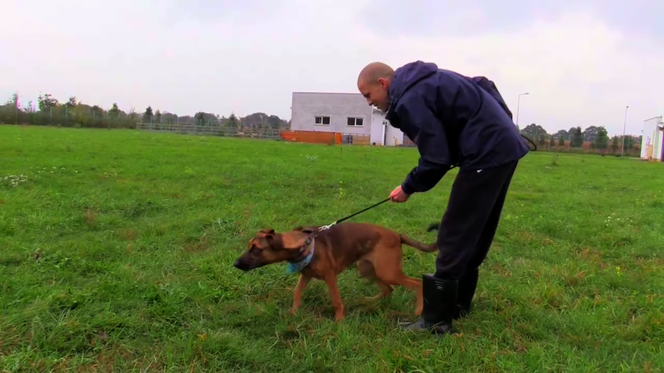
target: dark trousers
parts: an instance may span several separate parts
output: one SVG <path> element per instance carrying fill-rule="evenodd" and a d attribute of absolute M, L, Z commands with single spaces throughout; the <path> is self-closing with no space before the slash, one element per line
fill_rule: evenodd
<path fill-rule="evenodd" d="M 461 279 L 466 272 L 476 270 L 483 262 L 493 241 L 500 218 L 506 196 L 518 161 L 506 165 L 483 169 L 479 172 L 475 170 L 460 170 L 453 184 L 446 212 L 445 212 L 438 232 L 437 245 L 439 252 L 436 262 L 436 268 L 435 277 L 446 279 Z"/>

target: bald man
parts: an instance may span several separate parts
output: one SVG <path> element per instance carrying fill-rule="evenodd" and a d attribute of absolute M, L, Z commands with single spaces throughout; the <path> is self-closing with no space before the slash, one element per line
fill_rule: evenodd
<path fill-rule="evenodd" d="M 438 229 L 437 246 L 439 250 L 435 273 L 423 275 L 424 310 L 419 320 L 406 326 L 407 330 L 429 330 L 435 334 L 446 334 L 453 331 L 452 320 L 469 314 L 478 279 L 478 268 L 486 257 L 496 232 L 506 195 L 518 162 L 530 151 L 511 119 L 511 113 L 494 84 L 484 77 L 469 78 L 452 71 L 438 68 L 435 64 L 416 61 L 394 70 L 384 63 L 375 62 L 368 65 L 358 74 L 358 88 L 369 104 L 385 112 L 391 125 L 398 128 L 416 144 L 420 155 L 419 163 L 406 177 L 403 183 L 391 192 L 390 199 L 394 202 L 406 202 L 412 194 L 425 192 L 433 188 L 452 166 L 459 166 L 459 172 L 453 184 L 447 208 Z"/>

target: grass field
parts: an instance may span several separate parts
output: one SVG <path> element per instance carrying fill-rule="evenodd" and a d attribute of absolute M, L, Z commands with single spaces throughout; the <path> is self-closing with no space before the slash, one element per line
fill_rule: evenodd
<path fill-rule="evenodd" d="M 300 372 L 377 372 L 572 371 L 577 372 L 662 371 L 664 364 L 664 166 L 623 158 L 560 154 L 554 165 L 552 153 L 533 152 L 524 159 L 516 173 L 493 249 L 482 267 L 473 316 L 455 324 L 459 334 L 443 338 L 399 331 L 397 321 L 412 319 L 413 294 L 399 287 L 390 298 L 371 304 L 363 299 L 379 289 L 350 270 L 340 276 L 340 292 L 347 309 L 346 319 L 336 324 L 325 284 L 315 281 L 307 288 L 299 314 L 288 314 L 297 277 L 286 273 L 286 265 L 275 265 L 245 274 L 231 266 L 254 233 L 265 226 L 285 231 L 299 224 L 327 224 L 385 198 L 418 161 L 416 149 L 345 147 L 120 131 L 0 126 L 0 365 L 4 371 L 93 370 Z M 415 195 L 406 204 L 385 204 L 354 219 L 383 225 L 430 243 L 436 234 L 424 232 L 428 223 L 441 219 L 455 170 L 427 194 Z M 417 277 L 434 269 L 435 256 L 405 247 L 405 273 Z"/>

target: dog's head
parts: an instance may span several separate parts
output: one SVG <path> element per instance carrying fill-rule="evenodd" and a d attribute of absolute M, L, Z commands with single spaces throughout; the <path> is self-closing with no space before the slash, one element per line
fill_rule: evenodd
<path fill-rule="evenodd" d="M 249 242 L 248 249 L 235 262 L 234 266 L 240 270 L 247 271 L 267 265 L 285 261 L 296 258 L 300 254 L 299 250 L 304 246 L 308 238 L 315 232 L 309 228 L 298 227 L 291 231 L 286 233 L 277 233 L 272 229 L 262 230 L 254 237 Z"/>

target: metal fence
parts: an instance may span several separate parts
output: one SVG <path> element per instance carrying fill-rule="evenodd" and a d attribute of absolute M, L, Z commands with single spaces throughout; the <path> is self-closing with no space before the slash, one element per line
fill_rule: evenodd
<path fill-rule="evenodd" d="M 341 144 L 348 145 L 369 145 L 371 144 L 370 139 L 370 135 L 364 134 L 348 134 L 342 133 L 341 136 Z"/>
<path fill-rule="evenodd" d="M 238 137 L 262 139 L 283 140 L 288 140 L 281 133 L 291 132 L 286 129 L 248 127 L 241 127 L 235 128 L 217 125 L 177 124 L 179 123 L 137 123 L 136 128 L 138 130 L 193 135 L 219 136 L 224 137 Z M 370 140 L 370 135 L 366 134 L 350 134 L 342 133 L 340 144 L 351 145 L 371 145 Z M 324 133 L 329 134 L 333 136 L 333 133 Z"/>
<path fill-rule="evenodd" d="M 227 137 L 242 137 L 260 139 L 268 139 L 277 140 L 281 139 L 280 134 L 282 130 L 275 128 L 235 128 L 216 125 L 177 124 L 177 123 L 170 124 L 158 123 L 137 123 L 136 128 L 138 130 L 158 132 L 163 132 L 192 135 L 216 136 Z"/>

